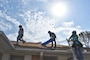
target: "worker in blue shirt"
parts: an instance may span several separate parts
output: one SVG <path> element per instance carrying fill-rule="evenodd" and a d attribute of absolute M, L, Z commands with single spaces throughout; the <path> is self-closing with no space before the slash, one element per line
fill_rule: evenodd
<path fill-rule="evenodd" d="M 71 36 L 70 36 L 69 40 L 72 39 L 70 40 L 74 42 L 72 43 L 79 44 L 78 39 L 78 35 L 77 37 L 76 31 L 73 31 Z"/>
<path fill-rule="evenodd" d="M 71 37 L 70 35 L 69 41 L 73 41 L 72 47 L 74 48 L 75 52 L 76 55 L 79 60 L 85 60 L 83 58 L 82 49 L 81 51 L 81 46 L 79 46 L 78 36 L 76 32 L 77 31 L 73 31 Z"/>

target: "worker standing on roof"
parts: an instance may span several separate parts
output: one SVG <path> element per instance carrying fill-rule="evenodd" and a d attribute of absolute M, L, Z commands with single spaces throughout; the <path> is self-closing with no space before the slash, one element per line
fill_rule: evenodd
<path fill-rule="evenodd" d="M 84 60 L 82 52 L 81 47 L 79 43 L 81 42 L 78 41 L 78 37 L 76 31 L 73 31 L 71 37 L 70 35 L 69 41 L 73 41 L 73 43 L 72 47 L 74 48 L 76 57 L 80 60 Z"/>
<path fill-rule="evenodd" d="M 23 25 L 19 25 L 19 29 L 17 39 L 17 45 L 19 40 L 23 42 L 24 43 L 26 42 L 23 40 L 23 36 L 24 30 L 22 26 Z"/>
<path fill-rule="evenodd" d="M 51 38 L 47 41 L 43 43 L 42 42 L 42 46 L 47 46 L 45 45 L 49 43 L 52 42 L 51 48 L 54 49 L 56 48 L 56 39 L 55 41 L 56 37 L 55 33 L 54 33 L 50 31 L 48 31 L 48 33 L 50 37 Z M 53 43 L 54 41 L 54 45 Z"/>

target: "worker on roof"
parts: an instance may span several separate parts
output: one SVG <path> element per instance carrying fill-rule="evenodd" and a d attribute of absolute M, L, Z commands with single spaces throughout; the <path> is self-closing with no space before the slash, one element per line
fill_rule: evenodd
<path fill-rule="evenodd" d="M 79 60 L 84 60 L 83 55 L 81 49 L 82 46 L 81 45 L 80 41 L 78 40 L 78 36 L 75 30 L 74 32 L 73 30 L 72 34 L 69 39 L 69 43 L 71 41 L 73 41 L 72 47 L 74 48 L 75 54 Z"/>
<path fill-rule="evenodd" d="M 23 39 L 24 30 L 22 26 L 23 25 L 19 25 L 19 29 L 17 39 L 17 45 L 19 40 L 23 42 L 24 44 L 25 42 Z"/>
<path fill-rule="evenodd" d="M 56 39 L 55 41 L 56 37 L 55 33 L 54 33 L 50 31 L 48 31 L 48 33 L 50 37 L 51 38 L 47 41 L 43 43 L 42 42 L 42 46 L 46 46 L 47 44 L 51 42 L 52 43 L 51 48 L 54 49 L 56 48 Z M 54 43 L 53 44 L 53 42 L 54 42 Z"/>

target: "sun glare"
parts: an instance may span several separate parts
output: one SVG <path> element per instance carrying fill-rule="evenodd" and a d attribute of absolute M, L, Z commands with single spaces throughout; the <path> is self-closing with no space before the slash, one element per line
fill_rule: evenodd
<path fill-rule="evenodd" d="M 64 17 L 67 13 L 67 5 L 65 3 L 61 2 L 55 2 L 51 4 L 49 8 L 50 12 L 50 14 L 56 17 Z"/>

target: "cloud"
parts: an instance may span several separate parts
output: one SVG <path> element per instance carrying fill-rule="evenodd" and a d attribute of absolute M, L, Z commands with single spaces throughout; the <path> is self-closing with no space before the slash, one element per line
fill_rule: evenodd
<path fill-rule="evenodd" d="M 46 2 L 49 0 L 38 0 L 36 1 Z"/>
<path fill-rule="evenodd" d="M 83 31 L 81 27 L 82 26 L 75 25 L 74 21 L 65 21 L 61 23 L 61 22 L 59 23 L 62 24 L 58 27 L 54 28 L 55 30 L 55 32 L 57 36 L 57 42 L 58 44 L 62 44 L 66 45 L 66 41 L 67 43 L 66 38 L 69 38 L 71 35 L 73 30 L 76 30 L 77 31 L 77 35 L 78 34 Z M 63 42 L 62 43 L 62 41 L 63 41 Z"/>
<path fill-rule="evenodd" d="M 8 10 L 8 9 L 4 11 L 1 11 L 0 9 L 0 20 L 1 18 L 0 22 L 1 20 L 0 25 L 0 29 L 4 30 L 5 32 L 9 30 L 11 30 L 9 31 L 13 33 L 11 33 L 7 34 L 7 35 L 10 40 L 14 40 L 16 41 L 18 31 L 16 31 L 13 30 L 17 30 L 18 27 L 15 27 L 14 29 L 14 25 L 17 26 L 20 24 L 22 24 L 25 32 L 24 33 L 24 40 L 28 42 L 43 42 L 48 40 L 49 38 L 48 32 L 49 30 L 56 33 L 57 37 L 57 42 L 58 44 L 62 44 L 63 43 L 59 43 L 69 37 L 72 31 L 75 30 L 79 33 L 81 30 L 82 32 L 82 30 L 81 26 L 76 25 L 73 20 L 71 21 L 64 21 L 62 22 L 58 20 L 51 17 L 50 17 L 45 13 L 47 12 L 40 11 L 33 9 L 35 10 L 30 10 L 30 8 L 28 7 L 30 3 L 31 0 L 22 0 L 20 3 L 22 8 L 17 9 L 21 12 L 18 12 L 19 15 L 14 15 L 17 17 L 19 18 L 17 18 L 13 17 L 13 16 L 6 13 Z M 37 0 L 35 1 L 40 1 L 45 2 L 49 0 Z M 56 25 L 58 24 L 61 24 L 61 25 L 57 27 Z M 17 13 L 16 11 L 13 13 Z M 36 8 L 38 7 L 33 7 Z M 11 31 L 15 31 L 14 32 L 13 32 Z M 56 22 L 58 21 L 58 23 Z"/>
<path fill-rule="evenodd" d="M 7 36 L 10 36 L 7 38 L 12 39 L 12 37 L 17 37 L 13 35 L 17 28 L 14 27 L 19 25 L 20 23 L 18 20 L 6 14 L 6 13 L 0 10 L 0 30 L 5 32 L 4 33 L 6 33 L 7 34 Z M 13 38 L 13 40 L 17 40 Z M 8 33 L 10 33 L 8 34 Z M 11 37 L 11 36 L 13 36 Z M 12 33 L 12 34 L 11 33 Z"/>
<path fill-rule="evenodd" d="M 60 27 L 56 27 L 57 22 L 58 21 L 54 19 L 47 16 L 46 16 L 44 12 L 36 11 L 28 11 L 23 14 L 21 14 L 19 15 L 23 18 L 26 25 L 24 25 L 25 32 L 24 39 L 28 41 L 37 42 L 41 42 L 39 41 L 43 42 L 49 39 L 49 36 L 47 32 L 50 30 L 53 32 L 55 32 L 57 36 L 57 42 L 63 41 L 64 40 L 69 37 L 72 31 L 75 30 L 79 33 L 81 31 L 82 31 L 81 27 L 76 25 L 75 25 L 74 21 L 66 21 L 62 23 L 60 21 L 61 26 Z"/>
<path fill-rule="evenodd" d="M 21 0 L 21 1 L 25 6 L 28 2 L 29 4 L 31 0 Z"/>
<path fill-rule="evenodd" d="M 13 29 L 12 28 L 12 26 L 8 23 L 5 22 L 5 17 L 4 16 L 5 12 L 4 14 L 0 9 L 0 30 L 4 31 L 9 30 Z"/>
<path fill-rule="evenodd" d="M 17 33 L 11 33 L 13 34 L 8 34 L 7 37 L 8 37 L 10 41 L 16 41 L 17 40 L 16 36 L 17 38 Z"/>
<path fill-rule="evenodd" d="M 5 24 L 2 18 L 0 21 L 0 30 L 2 31 L 11 30 L 12 28 L 10 24 L 6 23 Z"/>
<path fill-rule="evenodd" d="M 62 26 L 67 27 L 71 27 L 75 24 L 74 23 L 73 21 L 68 21 L 70 22 L 64 22 L 62 25 Z"/>
<path fill-rule="evenodd" d="M 51 31 L 56 33 L 57 37 L 57 43 L 59 44 L 63 44 L 61 41 L 65 40 L 66 41 L 65 39 L 68 38 L 73 30 L 76 30 L 78 33 L 82 31 L 82 30 L 81 26 L 79 26 L 75 25 L 74 21 L 66 21 L 62 23 L 60 21 L 61 26 L 60 27 L 56 27 L 57 22 L 56 21 L 56 20 L 47 16 L 46 16 L 44 12 L 36 11 L 25 11 L 27 12 L 23 12 L 23 14 L 19 14 L 19 15 L 23 20 L 23 21 L 25 24 L 23 26 L 25 32 L 24 33 L 24 40 L 28 42 L 43 42 L 48 40 L 49 38 L 49 36 L 47 32 L 50 30 Z M 11 36 L 15 38 L 12 40 L 16 40 L 17 36 L 17 31 L 15 35 L 14 33 L 12 34 L 8 34 L 9 39 L 12 39 Z M 8 17 L 6 17 L 10 20 L 12 18 Z M 15 22 L 14 24 L 19 24 Z M 16 21 L 15 19 L 13 22 Z"/>
<path fill-rule="evenodd" d="M 36 12 L 32 11 L 34 12 L 28 11 L 23 14 L 21 14 L 19 15 L 23 18 L 26 25 L 24 25 L 24 26 L 26 30 L 24 31 L 26 31 L 25 34 L 25 38 L 28 40 L 33 41 L 33 40 L 36 41 L 42 41 L 48 39 L 47 36 L 48 38 L 47 33 L 49 30 L 55 31 L 54 30 L 55 20 L 52 19 L 46 16 L 43 15 L 46 13 L 35 11 Z M 43 35 L 42 36 L 42 34 L 43 34 Z M 29 39 L 27 39 L 27 38 L 28 38 Z"/>
<path fill-rule="evenodd" d="M 18 20 L 14 18 L 5 14 L 4 13 L 4 18 L 5 16 L 6 20 L 16 25 L 17 26 L 21 23 L 18 21 L 16 21 Z"/>
<path fill-rule="evenodd" d="M 1 11 L 0 12 L 0 18 L 4 18 L 4 20 L 8 21 L 16 25 L 17 26 L 21 23 L 16 19 L 6 14 L 5 12 Z"/>

